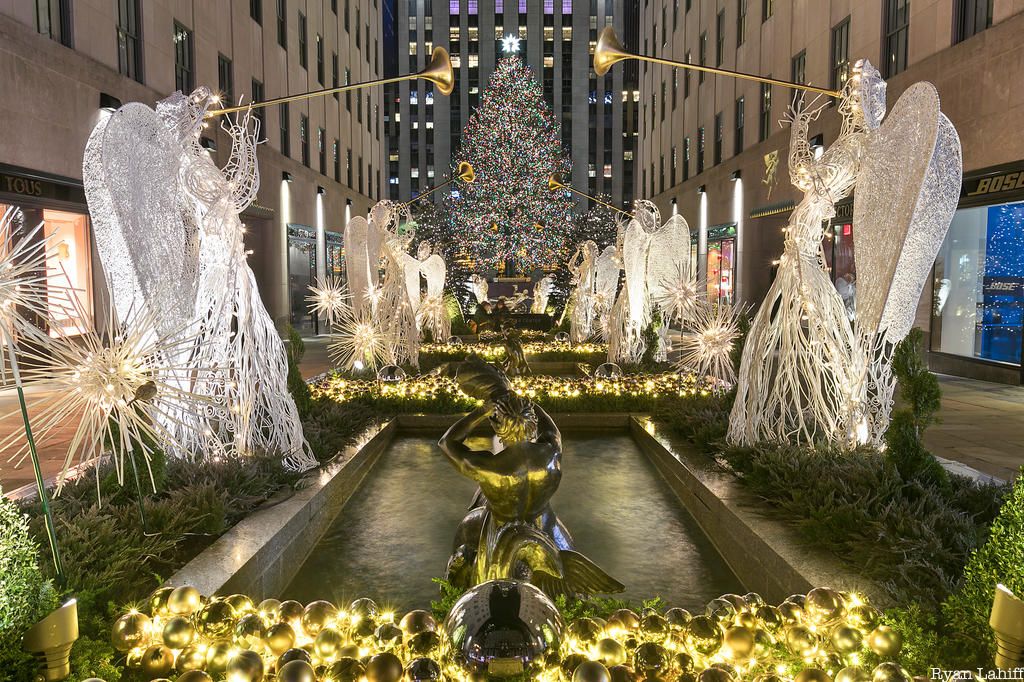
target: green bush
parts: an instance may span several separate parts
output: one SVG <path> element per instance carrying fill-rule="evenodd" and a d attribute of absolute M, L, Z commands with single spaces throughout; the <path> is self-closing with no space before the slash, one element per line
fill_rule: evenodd
<path fill-rule="evenodd" d="M 964 572 L 963 581 L 941 607 L 948 635 L 947 642 L 959 661 L 978 666 L 991 666 L 995 650 L 994 640 L 988 622 L 997 582 L 1001 583 L 1017 595 L 1024 595 L 1024 471 L 1023 469 L 990 529 L 988 540 L 971 555 Z"/>
<path fill-rule="evenodd" d="M 304 342 L 298 331 L 292 325 L 287 325 L 286 330 L 287 340 L 286 349 L 287 367 L 287 383 L 288 389 L 296 405 L 300 418 L 304 418 L 311 407 L 311 396 L 308 386 L 302 376 L 299 367 L 305 352 Z"/>
<path fill-rule="evenodd" d="M 21 651 L 21 639 L 29 627 L 57 607 L 57 595 L 50 581 L 46 580 L 39 566 L 39 547 L 31 536 L 27 519 L 14 503 L 4 497 L 0 490 L 0 679 L 9 680 L 32 679 L 34 667 L 33 658 Z"/>

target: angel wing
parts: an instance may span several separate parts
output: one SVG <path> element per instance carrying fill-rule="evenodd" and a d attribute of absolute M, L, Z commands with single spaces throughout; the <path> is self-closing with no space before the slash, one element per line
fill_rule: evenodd
<path fill-rule="evenodd" d="M 687 223 L 681 215 L 676 214 L 669 219 L 658 231 L 651 236 L 646 265 L 646 281 L 650 298 L 655 300 L 665 293 L 665 283 L 676 281 L 689 275 L 689 257 L 690 231 Z"/>
<path fill-rule="evenodd" d="M 947 233 L 958 202 L 962 176 L 962 158 L 959 137 L 949 120 L 940 112 L 938 94 L 933 84 L 922 82 L 913 85 L 905 91 L 877 131 L 870 135 L 863 163 L 857 177 L 853 232 L 857 285 L 856 312 L 858 329 L 867 334 L 884 333 L 889 341 L 896 342 L 904 338 L 912 326 L 921 292 L 938 251 Z"/>
<path fill-rule="evenodd" d="M 353 299 L 353 310 L 361 310 L 371 283 L 367 241 L 369 225 L 363 216 L 354 216 L 344 228 L 344 236 L 346 272 L 348 287 Z M 377 278 L 373 276 L 374 284 Z"/>
<path fill-rule="evenodd" d="M 158 330 L 167 333 L 184 325 L 192 316 L 197 294 L 199 259 L 199 232 L 185 193 L 180 191 L 179 176 L 183 161 L 184 149 L 154 110 L 140 103 L 129 103 L 97 124 L 87 142 L 83 166 L 83 182 L 89 204 L 98 254 L 112 291 L 113 303 L 120 319 L 127 319 L 131 307 L 142 305 L 162 313 L 157 320 Z"/>
<path fill-rule="evenodd" d="M 612 245 L 607 247 L 596 260 L 594 268 L 595 272 L 595 293 L 599 302 L 605 303 L 608 308 L 614 300 L 618 285 L 621 265 L 616 256 L 616 247 Z"/>
<path fill-rule="evenodd" d="M 649 308 L 647 297 L 647 259 L 652 233 L 647 231 L 639 220 L 631 219 L 625 231 L 623 237 L 622 255 L 625 274 L 625 293 L 628 306 L 628 317 L 631 324 L 636 327 L 642 327 L 646 324 L 647 312 Z"/>
<path fill-rule="evenodd" d="M 442 296 L 446 275 L 446 264 L 442 256 L 438 254 L 433 254 L 421 262 L 420 271 L 426 280 L 427 290 L 427 296 Z"/>

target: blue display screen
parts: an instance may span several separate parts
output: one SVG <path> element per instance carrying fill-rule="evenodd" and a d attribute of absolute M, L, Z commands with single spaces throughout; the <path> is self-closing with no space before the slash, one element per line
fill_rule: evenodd
<path fill-rule="evenodd" d="M 981 314 L 976 324 L 980 343 L 976 346 L 978 357 L 1002 362 L 1021 363 L 1022 321 L 1024 317 L 1024 203 L 991 206 L 987 210 L 986 254 L 982 289 Z"/>

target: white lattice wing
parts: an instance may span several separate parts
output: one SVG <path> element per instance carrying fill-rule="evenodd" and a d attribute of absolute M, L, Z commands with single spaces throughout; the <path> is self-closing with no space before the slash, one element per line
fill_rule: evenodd
<path fill-rule="evenodd" d="M 161 312 L 156 323 L 163 333 L 180 328 L 191 318 L 196 298 L 199 255 L 198 230 L 179 181 L 183 158 L 181 147 L 155 112 L 144 104 L 131 103 L 122 107 L 97 125 L 87 143 L 83 167 L 83 181 L 89 204 L 98 253 L 110 285 L 119 319 L 128 319 L 130 309 L 144 305 Z"/>
<path fill-rule="evenodd" d="M 651 235 L 646 268 L 646 280 L 650 298 L 657 300 L 665 292 L 666 284 L 689 275 L 689 256 L 690 232 L 687 221 L 679 214 L 673 216 L 655 233 Z"/>
<path fill-rule="evenodd" d="M 595 273 L 595 292 L 599 301 L 610 307 L 614 300 L 619 280 L 621 265 L 616 256 L 616 246 L 612 245 L 605 248 L 597 259 L 594 267 Z"/>
<path fill-rule="evenodd" d="M 897 342 L 906 336 L 912 326 L 919 298 L 937 253 L 945 237 L 958 201 L 962 177 L 962 160 L 959 138 L 951 123 L 940 111 L 938 95 L 932 83 L 920 82 L 905 91 L 877 131 L 870 136 L 865 156 L 857 180 L 853 230 L 857 280 L 856 316 L 858 329 L 867 334 L 884 333 L 889 342 Z"/>
<path fill-rule="evenodd" d="M 446 275 L 446 264 L 442 256 L 438 254 L 433 254 L 421 262 L 420 269 L 426 281 L 427 296 L 442 296 Z"/>

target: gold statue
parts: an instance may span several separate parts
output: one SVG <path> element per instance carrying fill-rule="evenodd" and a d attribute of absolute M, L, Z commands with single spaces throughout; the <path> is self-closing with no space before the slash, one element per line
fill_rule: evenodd
<path fill-rule="evenodd" d="M 553 512 L 549 503 L 561 480 L 562 443 L 559 430 L 547 413 L 529 400 L 515 393 L 505 373 L 475 357 L 447 367 L 465 393 L 484 400 L 484 404 L 455 423 L 438 443 L 457 470 L 480 485 L 469 512 L 458 528 L 447 577 L 452 584 L 467 588 L 489 580 L 504 579 L 528 580 L 550 596 L 622 592 L 625 587 L 580 553 L 574 551 L 572 537 Z M 502 446 L 493 451 L 471 449 L 463 442 L 487 422 Z"/>

